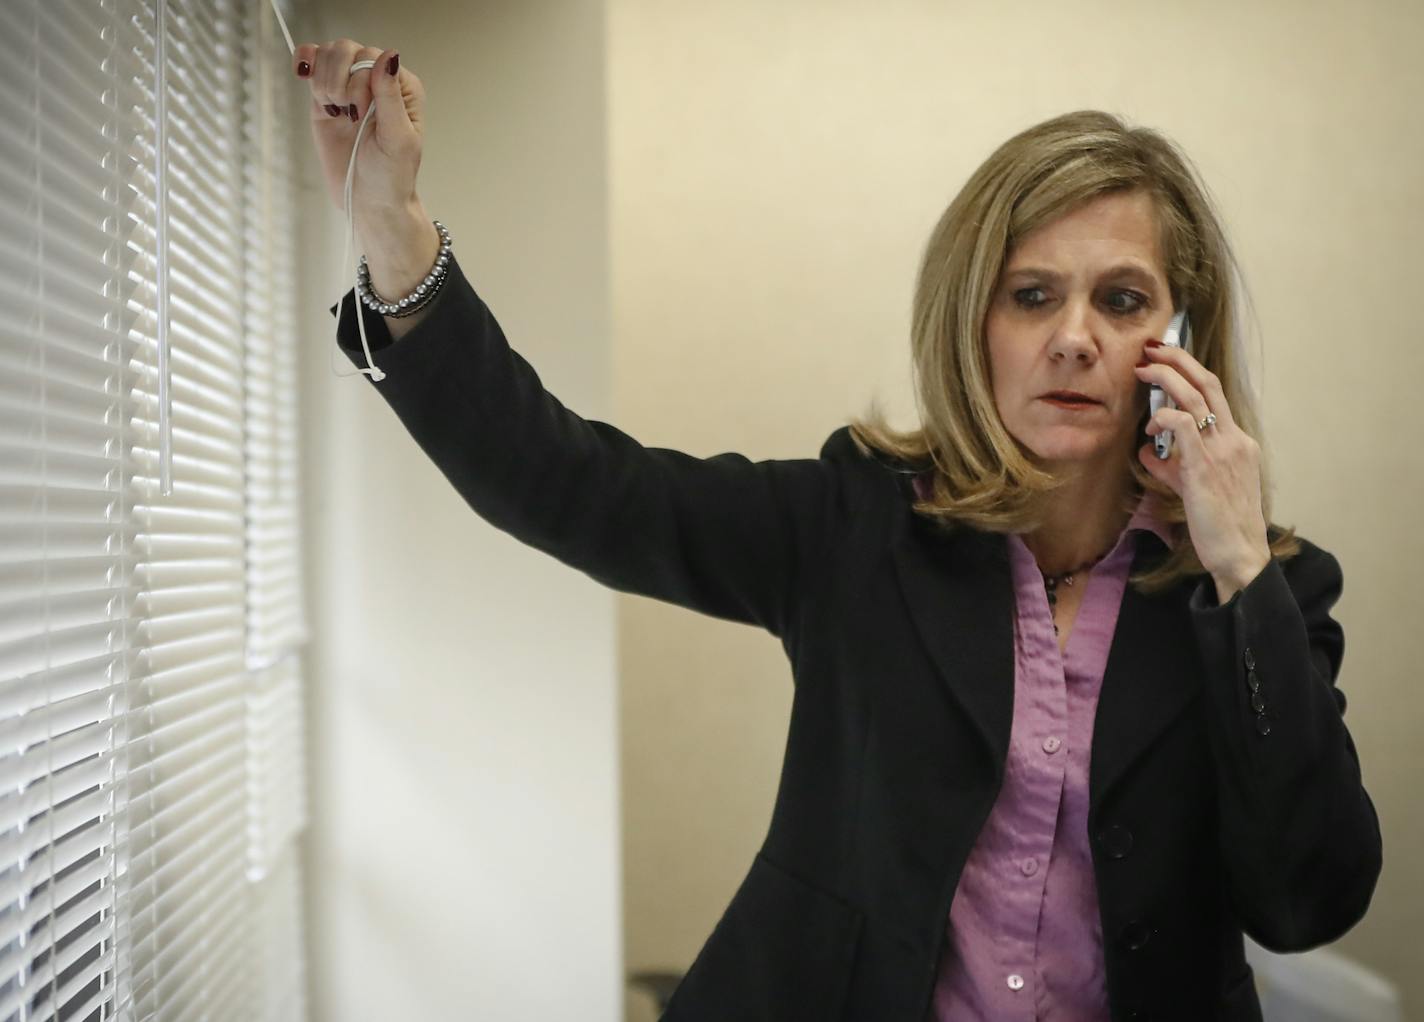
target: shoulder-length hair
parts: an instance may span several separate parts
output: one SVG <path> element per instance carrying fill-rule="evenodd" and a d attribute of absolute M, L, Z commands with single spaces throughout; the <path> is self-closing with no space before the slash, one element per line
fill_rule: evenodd
<path fill-rule="evenodd" d="M 1186 308 L 1193 328 L 1192 354 L 1220 380 L 1235 422 L 1260 445 L 1264 521 L 1270 523 L 1270 490 L 1260 418 L 1248 379 L 1238 312 L 1239 270 L 1214 207 L 1186 157 L 1159 132 L 1133 127 L 1103 111 L 1083 110 L 1056 116 L 1019 133 L 1003 144 L 976 170 L 939 219 L 923 254 L 914 295 L 911 342 L 915 398 L 921 425 L 908 433 L 890 428 L 875 399 L 867 416 L 850 419 L 849 433 L 865 456 L 884 456 L 923 474 L 929 495 L 913 501 L 912 510 L 948 530 L 962 524 L 992 532 L 1022 532 L 1036 530 L 1060 480 L 1034 465 L 1002 423 L 991 390 L 985 322 L 1004 264 L 1019 238 L 1102 195 L 1139 190 L 1152 198 L 1160 233 L 1160 248 L 1175 310 Z M 1206 572 L 1191 543 L 1182 499 L 1147 473 L 1132 449 L 1123 464 L 1135 481 L 1121 510 L 1130 515 L 1146 490 L 1157 496 L 1157 513 L 1173 526 L 1179 541 L 1158 565 L 1129 579 L 1146 594 Z M 1285 558 L 1300 552 L 1295 530 L 1269 527 L 1271 556 Z M 1136 427 L 1140 439 L 1149 416 L 1144 412 Z"/>

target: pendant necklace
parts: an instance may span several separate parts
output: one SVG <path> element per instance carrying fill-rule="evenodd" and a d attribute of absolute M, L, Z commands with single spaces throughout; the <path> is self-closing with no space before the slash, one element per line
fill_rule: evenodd
<path fill-rule="evenodd" d="M 1089 570 L 1106 557 L 1110 553 L 1110 549 L 1096 557 L 1068 571 L 1052 575 L 1043 573 L 1051 615 L 1057 602 L 1056 588 L 1061 582 L 1070 586 L 1074 584 L 1074 575 L 1081 571 Z M 1054 628 L 1055 635 L 1059 634 L 1059 627 L 1055 619 Z"/>

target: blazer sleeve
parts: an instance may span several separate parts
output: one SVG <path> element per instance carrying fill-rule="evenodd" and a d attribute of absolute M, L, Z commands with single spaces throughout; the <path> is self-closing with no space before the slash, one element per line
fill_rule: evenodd
<path fill-rule="evenodd" d="M 581 418 L 544 389 L 535 370 L 510 346 L 500 326 L 452 257 L 446 282 L 420 322 L 394 344 L 384 318 L 361 304 L 352 290 L 330 312 L 338 318 L 338 345 L 358 368 L 367 366 L 355 316 L 363 314 L 374 363 L 387 374 L 379 383 L 364 375 L 468 505 L 489 524 L 618 591 L 651 597 L 723 619 L 757 625 L 781 637 L 797 608 L 797 594 L 813 590 L 815 573 L 824 562 L 839 507 L 839 474 L 826 445 L 820 458 L 752 461 L 736 452 L 700 458 L 672 449 L 647 447 L 608 423 Z"/>
<path fill-rule="evenodd" d="M 1382 839 L 1375 807 L 1364 788 L 1357 751 L 1343 720 L 1347 698 L 1336 685 L 1344 649 L 1343 629 L 1329 613 L 1343 590 L 1342 570 L 1335 556 L 1302 539 L 1302 552 L 1283 562 L 1275 558 L 1225 604 L 1218 604 L 1212 579 L 1206 577 L 1188 599 L 1195 632 L 1208 673 L 1205 682 L 1213 708 L 1208 725 L 1219 792 L 1220 848 L 1235 908 L 1246 933 L 1262 946 L 1276 952 L 1301 952 L 1337 939 L 1364 917 L 1382 867 Z"/>

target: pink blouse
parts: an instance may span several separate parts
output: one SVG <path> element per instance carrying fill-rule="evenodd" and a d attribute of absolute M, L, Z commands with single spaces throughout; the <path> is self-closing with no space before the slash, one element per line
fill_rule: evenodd
<path fill-rule="evenodd" d="M 1090 744 L 1100 686 L 1137 540 L 1136 530 L 1152 530 L 1171 546 L 1174 527 L 1156 516 L 1157 499 L 1148 492 L 1107 556 L 1075 584 L 1087 586 L 1064 653 L 1060 654 L 1042 575 L 1033 556 L 1018 534 L 1007 536 L 1015 595 L 1015 693 L 1009 752 L 1001 791 L 962 872 L 947 921 L 947 939 L 933 995 L 935 1017 L 942 1022 L 979 1018 L 1016 1022 L 1065 1022 L 1109 1016 L 1097 893 L 1087 830 Z"/>

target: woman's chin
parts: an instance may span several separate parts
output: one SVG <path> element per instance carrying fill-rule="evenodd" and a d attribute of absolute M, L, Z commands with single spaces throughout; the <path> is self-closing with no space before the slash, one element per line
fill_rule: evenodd
<path fill-rule="evenodd" d="M 1124 423 L 1099 422 L 1090 424 L 1056 424 L 1012 434 L 1026 454 L 1041 462 L 1058 463 L 1088 463 L 1115 456 L 1129 446 Z"/>
<path fill-rule="evenodd" d="M 1060 437 L 1045 439 L 1027 445 L 1034 455 L 1043 461 L 1086 461 L 1101 457 L 1109 447 L 1104 438 L 1086 437 L 1064 438 Z"/>
<path fill-rule="evenodd" d="M 1113 455 L 1113 447 L 1108 438 L 1099 437 L 1093 438 L 1084 437 L 1076 441 L 1066 441 L 1061 438 L 1045 439 L 1037 443 L 1024 445 L 1032 460 L 1040 467 L 1048 469 L 1061 469 L 1092 464 Z"/>

